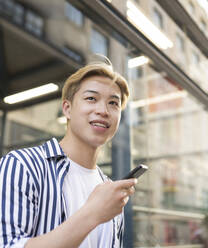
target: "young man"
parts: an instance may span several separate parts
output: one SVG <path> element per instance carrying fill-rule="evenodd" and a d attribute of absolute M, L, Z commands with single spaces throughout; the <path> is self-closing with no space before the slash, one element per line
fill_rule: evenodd
<path fill-rule="evenodd" d="M 60 143 L 54 138 L 40 146 L 12 151 L 0 160 L 0 247 L 53 248 L 73 248 L 77 247 L 86 248 L 122 247 L 123 223 L 122 211 L 130 195 L 134 193 L 134 186 L 137 181 L 133 179 L 111 182 L 102 172 L 96 164 L 96 161 L 100 147 L 113 137 L 118 128 L 122 110 L 125 106 L 129 93 L 126 80 L 113 70 L 112 66 L 102 63 L 93 63 L 82 68 L 68 78 L 63 89 L 62 100 L 63 112 L 67 119 L 67 129 L 66 134 Z"/>

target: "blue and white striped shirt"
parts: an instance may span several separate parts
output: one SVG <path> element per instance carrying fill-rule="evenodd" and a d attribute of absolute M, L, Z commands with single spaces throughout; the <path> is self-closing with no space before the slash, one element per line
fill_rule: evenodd
<path fill-rule="evenodd" d="M 70 164 L 67 159 L 57 140 L 53 138 L 42 145 L 31 148 L 22 149 L 11 152 L 2 158 L 0 162 L 0 247 L 22 248 L 29 238 L 49 232 L 62 223 L 65 219 L 63 194 L 62 189 L 65 176 L 69 169 Z M 118 247 L 116 243 L 122 246 L 123 226 L 123 217 L 119 219 L 117 217 L 112 220 L 114 225 L 112 247 Z M 106 177 L 101 172 L 103 179 Z"/>

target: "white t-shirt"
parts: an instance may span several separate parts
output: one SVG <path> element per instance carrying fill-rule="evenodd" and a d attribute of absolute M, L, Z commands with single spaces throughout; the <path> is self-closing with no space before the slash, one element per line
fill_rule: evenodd
<path fill-rule="evenodd" d="M 64 180 L 63 188 L 63 192 L 65 200 L 66 208 L 65 210 L 68 218 L 72 215 L 84 205 L 90 194 L 97 185 L 104 182 L 99 173 L 98 168 L 94 169 L 89 169 L 85 168 L 70 160 L 70 164 L 69 171 L 66 176 Z M 112 236 L 113 230 L 113 221 L 109 221 L 96 227 L 95 229 L 91 231 L 81 244 L 79 247 L 82 248 L 102 248 L 111 247 L 113 235 Z"/>

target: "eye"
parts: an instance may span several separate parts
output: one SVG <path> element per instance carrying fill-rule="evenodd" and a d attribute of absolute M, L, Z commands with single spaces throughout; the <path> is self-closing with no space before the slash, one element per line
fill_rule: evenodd
<path fill-rule="evenodd" d="M 88 96 L 90 97 L 86 97 L 85 100 L 92 101 L 96 101 L 96 98 L 92 96 Z"/>
<path fill-rule="evenodd" d="M 119 106 L 119 103 L 115 101 L 111 101 L 108 103 L 115 106 Z"/>

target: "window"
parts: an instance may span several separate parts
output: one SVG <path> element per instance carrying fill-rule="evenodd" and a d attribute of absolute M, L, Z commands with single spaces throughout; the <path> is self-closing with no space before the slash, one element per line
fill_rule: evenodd
<path fill-rule="evenodd" d="M 65 5 L 66 6 L 65 9 L 65 14 L 67 18 L 78 26 L 83 26 L 84 21 L 84 17 L 82 13 L 83 12 L 81 12 L 76 8 L 68 2 L 66 2 Z"/>
<path fill-rule="evenodd" d="M 176 46 L 179 51 L 184 52 L 185 47 L 184 42 L 184 40 L 180 34 L 176 34 Z"/>
<path fill-rule="evenodd" d="M 194 14 L 195 12 L 195 8 L 192 2 L 190 0 L 188 6 L 188 7 L 190 14 Z"/>
<path fill-rule="evenodd" d="M 94 29 L 92 29 L 91 35 L 90 48 L 93 53 L 98 53 L 102 54 L 106 56 L 108 56 L 108 39 L 102 34 L 96 30 Z"/>
<path fill-rule="evenodd" d="M 195 51 L 193 51 L 192 54 L 192 64 L 195 65 L 199 66 L 200 61 L 200 57 L 198 53 Z"/>
<path fill-rule="evenodd" d="M 28 10 L 26 14 L 25 21 L 25 26 L 27 30 L 38 36 L 41 36 L 43 31 L 43 19 L 39 16 L 33 12 L 29 10 Z"/>
<path fill-rule="evenodd" d="M 2 1 L 2 9 L 7 15 L 12 16 L 13 12 L 14 5 L 14 1 L 10 0 L 6 0 L 8 1 Z"/>
<path fill-rule="evenodd" d="M 127 56 L 127 63 L 128 79 L 131 80 L 136 80 L 142 77 L 143 77 L 143 70 L 142 66 L 128 67 L 128 63 L 130 59 L 134 58 L 136 56 Z"/>
<path fill-rule="evenodd" d="M 18 24 L 23 24 L 24 18 L 24 8 L 21 4 L 17 3 L 12 0 L 4 1 L 5 0 L 0 0 L 0 10 L 4 12 L 7 15 L 11 17 L 12 17 L 13 21 Z"/>
<path fill-rule="evenodd" d="M 202 18 L 200 22 L 200 28 L 203 29 L 201 30 L 205 32 L 207 27 L 206 24 L 206 23 Z"/>
<path fill-rule="evenodd" d="M 163 29 L 164 28 L 163 17 L 161 13 L 155 8 L 154 7 L 153 14 L 153 21 L 156 26 L 161 29 Z"/>
<path fill-rule="evenodd" d="M 84 57 L 78 52 L 72 49 L 67 46 L 65 46 L 62 48 L 65 54 L 75 61 L 81 64 L 85 63 L 84 62 Z"/>
<path fill-rule="evenodd" d="M 131 80 L 137 80 L 137 79 L 142 77 L 143 75 L 143 68 L 141 67 L 133 67 L 135 68 L 130 68 L 128 71 L 128 78 Z"/>
<path fill-rule="evenodd" d="M 0 11 L 4 10 L 4 1 L 2 0 L 0 0 Z"/>
<path fill-rule="evenodd" d="M 14 7 L 14 12 L 13 19 L 16 23 L 21 24 L 23 24 L 24 20 L 24 7 L 19 4 L 16 3 Z"/>

